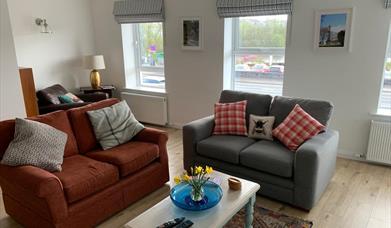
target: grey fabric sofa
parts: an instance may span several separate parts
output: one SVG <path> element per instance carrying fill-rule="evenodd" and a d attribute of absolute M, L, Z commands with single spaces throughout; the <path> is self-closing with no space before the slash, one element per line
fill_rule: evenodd
<path fill-rule="evenodd" d="M 333 175 L 335 168 L 339 136 L 337 131 L 329 129 L 302 144 L 295 153 L 290 151 L 277 141 L 255 140 L 244 136 L 222 135 L 212 135 L 214 124 L 214 117 L 211 116 L 188 123 L 183 128 L 184 160 L 184 166 L 187 170 L 194 165 L 209 165 L 220 171 L 254 181 L 261 185 L 260 194 L 295 206 L 309 211 L 317 202 L 326 188 Z M 320 122 L 327 126 L 332 112 L 333 106 L 330 102 L 276 96 L 272 98 L 271 96 L 225 90 L 221 93 L 220 102 L 224 103 L 248 100 L 246 113 L 247 123 L 250 114 L 265 116 L 276 116 L 276 121 L 274 127 L 278 126 L 286 117 L 293 108 L 295 104 L 299 104 L 303 109 Z"/>

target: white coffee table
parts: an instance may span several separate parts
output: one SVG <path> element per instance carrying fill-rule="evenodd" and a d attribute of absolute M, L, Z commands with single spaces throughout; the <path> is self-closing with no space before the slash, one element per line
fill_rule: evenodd
<path fill-rule="evenodd" d="M 219 172 L 215 172 L 214 176 L 221 178 L 221 187 L 223 191 L 223 196 L 219 204 L 210 209 L 202 211 L 189 211 L 179 208 L 174 205 L 169 197 L 167 197 L 157 204 L 126 224 L 124 227 L 131 228 L 154 228 L 172 219 L 180 217 L 185 217 L 194 223 L 193 228 L 215 228 L 224 226 L 236 213 L 244 207 L 246 207 L 246 222 L 245 227 L 252 227 L 253 215 L 253 209 L 256 197 L 256 193 L 260 188 L 259 184 L 246 180 L 238 178 L 242 183 L 242 189 L 238 191 L 234 191 L 229 189 L 227 180 L 229 175 Z"/>

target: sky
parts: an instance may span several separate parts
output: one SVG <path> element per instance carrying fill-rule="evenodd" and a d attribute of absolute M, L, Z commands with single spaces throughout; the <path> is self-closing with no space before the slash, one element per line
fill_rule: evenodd
<path fill-rule="evenodd" d="M 330 29 L 334 32 L 338 32 L 342 30 L 345 30 L 347 19 L 347 14 L 343 13 L 339 13 L 337 14 L 331 14 L 321 15 L 321 19 L 320 26 L 321 28 L 326 27 L 328 27 L 330 24 L 332 28 Z"/>

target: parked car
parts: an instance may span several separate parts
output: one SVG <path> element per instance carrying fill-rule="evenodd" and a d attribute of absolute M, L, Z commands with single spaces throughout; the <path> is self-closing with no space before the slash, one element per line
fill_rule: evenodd
<path fill-rule="evenodd" d="M 270 71 L 270 69 L 268 65 L 264 64 L 257 64 L 252 68 L 253 70 L 254 71 L 258 73 L 269 73 Z"/>
<path fill-rule="evenodd" d="M 250 70 L 247 64 L 236 64 L 235 67 L 235 71 L 249 71 Z"/>
<path fill-rule="evenodd" d="M 280 65 L 272 65 L 270 68 L 270 72 L 283 73 L 284 73 L 284 66 Z"/>
<path fill-rule="evenodd" d="M 283 76 L 284 70 L 284 66 L 280 65 L 272 65 L 270 68 L 270 72 L 268 73 L 272 76 Z"/>
<path fill-rule="evenodd" d="M 384 78 L 384 84 L 387 85 L 391 85 L 391 71 L 385 71 Z"/>
<path fill-rule="evenodd" d="M 144 76 L 143 79 L 143 83 L 150 84 L 161 84 L 165 82 L 165 81 L 164 77 L 154 76 Z"/>

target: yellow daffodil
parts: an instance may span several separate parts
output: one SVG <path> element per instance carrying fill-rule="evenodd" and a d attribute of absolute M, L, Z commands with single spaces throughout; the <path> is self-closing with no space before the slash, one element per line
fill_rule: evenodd
<path fill-rule="evenodd" d="M 190 176 L 186 174 L 184 175 L 182 176 L 184 177 L 182 177 L 184 181 L 189 181 L 190 180 Z"/>
<path fill-rule="evenodd" d="M 174 177 L 174 181 L 177 185 L 178 184 L 182 181 L 181 180 L 179 176 L 175 176 L 177 177 Z"/>
<path fill-rule="evenodd" d="M 213 168 L 208 166 L 207 165 L 205 169 L 207 174 L 211 174 L 213 172 Z"/>
<path fill-rule="evenodd" d="M 203 172 L 203 168 L 201 166 L 197 166 L 195 169 L 195 174 L 197 175 L 202 173 Z"/>

